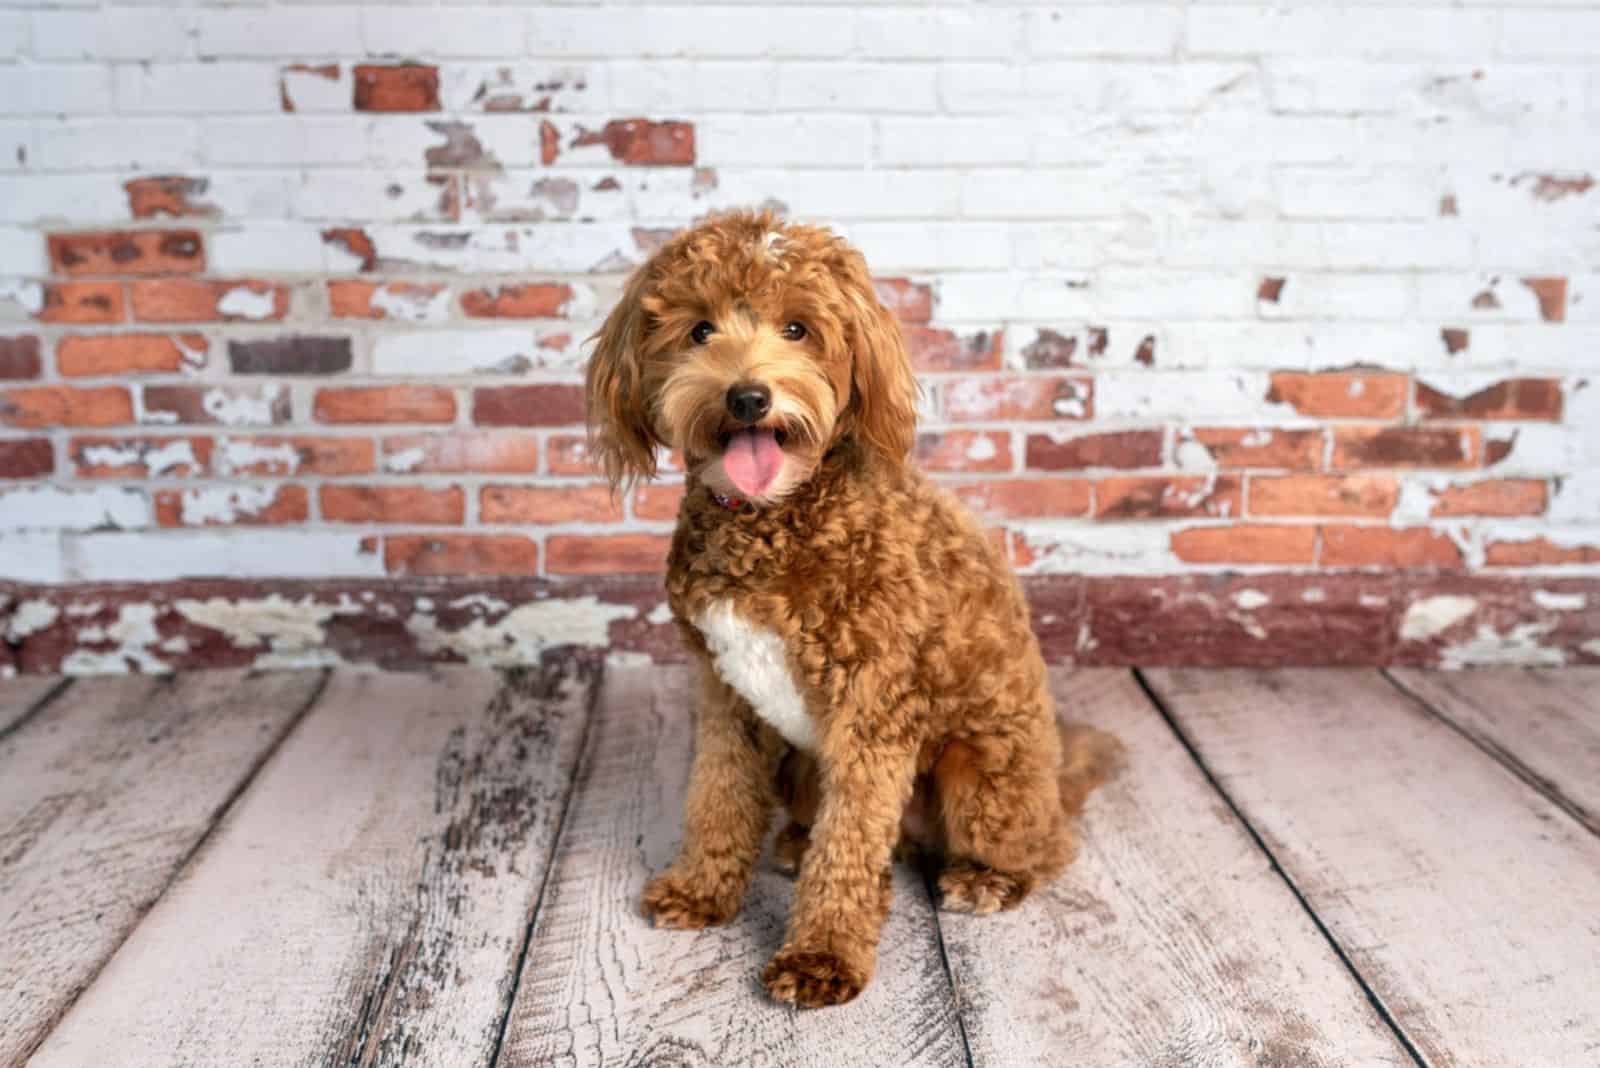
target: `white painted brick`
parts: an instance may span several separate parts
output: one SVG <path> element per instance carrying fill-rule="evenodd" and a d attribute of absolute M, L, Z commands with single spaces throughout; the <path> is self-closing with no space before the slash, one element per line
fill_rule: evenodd
<path fill-rule="evenodd" d="M 1009 265 L 1010 245 L 1008 228 L 1002 225 L 941 223 L 913 224 L 886 222 L 864 222 L 849 226 L 848 235 L 860 248 L 877 272 L 927 270 L 936 266 L 953 269 L 1005 268 Z"/>
<path fill-rule="evenodd" d="M 614 186 L 589 174 L 553 173 L 547 170 L 522 170 L 503 173 L 466 174 L 463 178 L 466 190 L 462 215 L 463 221 L 541 221 L 583 218 L 586 222 L 648 217 L 648 213 L 629 206 L 637 201 L 634 193 L 654 178 L 667 187 L 663 199 L 672 201 L 672 213 L 681 214 L 683 205 L 690 200 L 688 171 L 679 167 L 663 173 L 652 169 L 622 176 L 629 182 L 609 174 Z"/>
<path fill-rule="evenodd" d="M 311 220 L 344 220 L 358 223 L 370 220 L 395 221 L 430 221 L 450 218 L 454 208 L 454 177 L 441 174 L 435 182 L 423 171 L 401 172 L 339 169 L 306 171 L 299 175 L 293 191 L 290 209 L 295 218 Z"/>
<path fill-rule="evenodd" d="M 516 6 L 508 5 L 497 7 L 403 8 L 366 6 L 361 9 L 361 33 L 365 51 L 370 54 L 403 57 L 490 57 L 506 55 L 508 42 L 520 40 L 525 34 L 523 10 Z"/>
<path fill-rule="evenodd" d="M 710 116 L 696 123 L 697 156 L 724 165 L 823 167 L 863 164 L 867 160 L 870 132 L 869 122 L 862 118 L 838 116 L 748 117 Z"/>
<path fill-rule="evenodd" d="M 555 334 L 570 336 L 571 331 L 564 323 L 558 326 L 493 328 L 474 330 L 427 331 L 383 334 L 374 343 L 373 372 L 380 375 L 419 375 L 431 377 L 484 374 L 522 374 L 532 370 L 575 370 L 578 365 L 572 361 L 567 346 L 553 349 L 539 345 L 540 340 Z"/>
<path fill-rule="evenodd" d="M 1033 136 L 1028 122 L 997 118 L 963 118 L 886 118 L 878 120 L 877 160 L 887 164 L 909 166 L 972 165 L 1000 165 L 1024 163 L 1030 159 Z"/>
<path fill-rule="evenodd" d="M 319 3 L 313 12 L 291 8 L 207 8 L 197 13 L 194 43 L 196 53 L 202 57 L 282 57 L 294 62 L 305 62 L 351 54 L 360 36 L 359 9 Z M 384 10 L 393 11 L 390 4 Z"/>
<path fill-rule="evenodd" d="M 1276 173 L 1277 195 L 1285 217 L 1292 219 L 1341 219 L 1416 220 L 1439 217 L 1441 199 L 1451 187 L 1434 171 L 1415 169 L 1376 173 L 1333 171 L 1322 168 L 1283 168 Z"/>
<path fill-rule="evenodd" d="M 220 230 L 208 236 L 208 267 L 217 274 L 294 273 L 308 273 L 351 267 L 334 259 L 334 252 L 326 247 L 316 226 L 275 225 L 267 223 L 236 229 Z"/>
<path fill-rule="evenodd" d="M 1600 524 L 1600 471 L 1586 470 L 1564 477 L 1558 481 L 1548 506 L 1547 517 L 1551 522 Z"/>
<path fill-rule="evenodd" d="M 624 17 L 603 8 L 547 7 L 529 11 L 528 53 L 567 60 L 584 56 L 669 57 L 679 56 L 749 57 L 766 55 L 828 58 L 848 53 L 854 35 L 852 21 L 834 9 L 799 7 L 717 7 L 714 22 L 707 20 L 705 8 L 648 6 L 631 8 Z"/>
<path fill-rule="evenodd" d="M 13 275 L 42 275 L 48 273 L 48 263 L 46 255 L 44 237 L 22 227 L 0 227 L 0 276 Z"/>
<path fill-rule="evenodd" d="M 210 119 L 202 122 L 200 140 L 205 161 L 214 164 L 279 167 L 294 167 L 304 165 L 356 165 L 366 161 L 368 120 L 352 117 L 339 117 L 288 115 L 256 118 Z"/>
<path fill-rule="evenodd" d="M 0 120 L 0 172 L 20 171 L 36 158 L 33 123 L 29 121 L 8 121 Z"/>
<path fill-rule="evenodd" d="M 1292 272 L 1282 276 L 1285 280 L 1276 300 L 1257 299 L 1258 313 L 1262 318 L 1304 320 L 1328 319 L 1348 322 L 1366 320 L 1396 320 L 1408 317 L 1416 307 L 1415 280 L 1410 274 L 1331 274 Z"/>
<path fill-rule="evenodd" d="M 92 119 L 42 120 L 36 124 L 31 166 L 36 169 L 72 171 L 113 168 L 130 171 L 182 171 L 192 166 L 197 158 L 197 130 L 190 120 L 157 118 L 120 118 L 113 120 Z"/>
<path fill-rule="evenodd" d="M 278 75 L 275 67 L 257 63 L 201 63 L 174 65 L 127 65 L 116 68 L 116 97 L 119 110 L 134 113 L 184 113 L 275 112 L 280 109 Z"/>
<path fill-rule="evenodd" d="M 860 111 L 863 100 L 872 99 L 879 113 L 936 111 L 938 102 L 936 70 L 932 64 L 831 62 L 827 63 L 798 61 L 777 66 L 777 108 L 787 111 Z"/>
<path fill-rule="evenodd" d="M 1468 349 L 1456 356 L 1452 362 L 1460 367 L 1519 369 L 1530 373 L 1555 372 L 1593 373 L 1597 365 L 1596 353 L 1600 353 L 1600 328 L 1568 324 L 1478 324 L 1470 325 L 1470 343 Z"/>
<path fill-rule="evenodd" d="M 59 583 L 65 580 L 66 574 L 60 534 L 41 532 L 0 532 L 0 580 L 29 583 Z"/>
<path fill-rule="evenodd" d="M 243 534 L 229 531 L 137 533 L 104 533 L 68 535 L 65 546 L 67 576 L 76 581 L 160 581 L 184 577 L 249 575 L 259 577 L 379 577 L 383 572 L 381 556 L 374 550 L 363 551 L 360 533 L 267 530 L 254 528 Z"/>
<path fill-rule="evenodd" d="M 1170 547 L 1172 525 L 1143 523 L 1121 524 L 1030 521 L 1012 525 L 1028 548 L 1032 563 L 1021 570 L 1031 573 L 1105 574 L 1124 575 L 1170 572 L 1178 566 Z"/>
<path fill-rule="evenodd" d="M 440 100 L 445 112 L 480 112 L 513 111 L 546 113 L 599 112 L 609 107 L 611 69 L 601 64 L 509 63 L 502 61 L 491 63 L 450 63 L 441 69 Z"/>
<path fill-rule="evenodd" d="M 1471 11 L 1440 6 L 1387 8 L 1380 17 L 1358 7 L 1332 6 L 1265 7 L 1258 5 L 1197 7 L 1189 12 L 1185 44 L 1191 54 L 1258 54 L 1351 55 L 1390 58 L 1438 57 L 1453 58 L 1463 53 L 1491 54 L 1499 34 L 1499 18 L 1494 11 Z"/>
<path fill-rule="evenodd" d="M 980 170 L 961 175 L 963 215 L 973 218 L 1092 218 L 1113 217 L 1119 214 L 1125 202 L 1125 192 L 1116 178 L 1101 171 L 1086 169 Z"/>
<path fill-rule="evenodd" d="M 354 68 L 351 64 L 334 63 L 316 64 L 299 63 L 283 67 L 279 78 L 284 110 L 300 114 L 313 113 L 346 113 L 352 108 Z"/>
<path fill-rule="evenodd" d="M 82 174 L 78 175 L 27 175 L 0 177 L 0 222 L 38 223 L 48 221 L 77 224 L 118 221 L 126 218 L 128 211 L 127 198 L 118 177 L 108 174 Z"/>
<path fill-rule="evenodd" d="M 1501 55 L 1516 57 L 1560 58 L 1600 56 L 1600 10 L 1566 11 L 1533 9 L 1519 11 L 1503 18 L 1496 48 Z"/>
<path fill-rule="evenodd" d="M 1182 33 L 1184 13 L 1182 5 L 1174 3 L 1158 4 L 1127 4 L 1082 6 L 1031 12 L 1027 32 L 1028 48 L 1032 54 L 1043 56 L 1166 56 L 1175 52 Z"/>
<path fill-rule="evenodd" d="M 1133 112 L 1189 112 L 1201 109 L 1261 108 L 1263 89 L 1255 66 L 1238 62 L 1188 62 L 1181 65 L 1131 62 L 1080 61 L 1031 63 L 1026 69 L 1021 107 L 1122 114 Z"/>
<path fill-rule="evenodd" d="M 1097 314 L 1110 317 L 1168 319 L 1203 319 L 1237 317 L 1254 314 L 1258 279 L 1254 274 L 1214 274 L 1210 273 L 1132 270 L 1118 268 L 1097 272 L 1085 293 Z"/>
<path fill-rule="evenodd" d="M 181 58 L 187 54 L 193 15 L 190 11 L 165 9 L 158 7 L 124 7 L 90 11 L 36 10 L 32 15 L 33 54 L 36 58 L 75 60 L 125 60 L 143 63 Z"/>
<path fill-rule="evenodd" d="M 857 48 L 860 54 L 877 59 L 916 58 L 947 60 L 1014 57 L 1021 50 L 1024 36 L 1024 20 L 1021 13 L 998 8 L 970 11 L 928 11 L 912 7 L 888 10 L 859 10 L 856 17 Z"/>
<path fill-rule="evenodd" d="M 382 224 L 367 227 L 380 259 L 403 269 L 424 267 L 492 272 L 588 272 L 625 271 L 643 261 L 647 254 L 646 237 L 625 223 L 571 223 L 554 226 L 440 226 L 424 227 Z"/>
<path fill-rule="evenodd" d="M 611 108 L 618 114 L 673 115 L 703 111 L 767 112 L 775 105 L 778 79 L 778 64 L 765 60 L 723 60 L 692 62 L 685 60 L 618 60 L 610 66 Z"/>
<path fill-rule="evenodd" d="M 110 77 L 106 68 L 81 64 L 56 65 L 0 66 L 0 115 L 88 114 L 110 111 L 111 105 Z"/>
<path fill-rule="evenodd" d="M 1477 273 L 1468 275 L 1448 274 L 1425 274 L 1418 277 L 1419 313 L 1425 317 L 1461 323 L 1504 321 L 1535 322 L 1541 319 L 1538 301 L 1533 290 L 1516 277 L 1493 273 Z"/>
<path fill-rule="evenodd" d="M 107 527 L 125 529 L 139 528 L 151 524 L 151 510 L 149 500 L 137 490 L 109 486 L 75 490 L 43 485 L 0 489 L 0 530 L 87 530 Z"/>
<path fill-rule="evenodd" d="M 24 11 L 0 11 L 0 57 L 9 58 L 21 57 L 28 50 L 30 37 L 28 20 Z"/>
<path fill-rule="evenodd" d="M 539 163 L 538 125 L 529 115 L 476 115 L 459 118 L 433 114 L 383 116 L 370 120 L 363 134 L 370 160 L 377 165 L 396 168 L 426 166 L 439 159 L 439 166 L 448 165 L 452 144 L 478 158 L 475 168 L 529 167 Z M 602 144 L 583 149 L 592 163 L 610 162 L 609 153 Z M 563 123 L 563 145 L 569 145 L 576 128 Z M 572 163 L 574 154 L 563 148 L 563 163 Z M 593 128 L 603 127 L 603 122 L 593 122 Z"/>
<path fill-rule="evenodd" d="M 1095 412 L 1098 419 L 1242 420 L 1278 422 L 1294 416 L 1293 410 L 1269 414 L 1264 402 L 1268 390 L 1269 376 L 1263 372 L 1238 371 L 1228 372 L 1122 370 L 1099 373 L 1095 380 Z"/>

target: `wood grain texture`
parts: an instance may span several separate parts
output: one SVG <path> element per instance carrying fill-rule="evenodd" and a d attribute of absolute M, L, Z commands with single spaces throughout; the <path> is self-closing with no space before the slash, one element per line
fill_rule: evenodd
<path fill-rule="evenodd" d="M 929 899 L 917 875 L 897 869 L 894 906 L 884 932 L 876 977 L 859 999 L 842 1007 L 801 1014 L 767 999 L 756 976 L 779 944 L 794 885 L 764 860 L 740 917 L 725 927 L 696 932 L 653 929 L 639 913 L 638 898 L 647 876 L 667 866 L 679 840 L 692 737 L 690 668 L 610 668 L 546 896 L 535 928 L 503 1049 L 501 1068 L 618 1065 L 720 1066 L 724 1065 L 963 1066 L 966 1060 Z"/>
<path fill-rule="evenodd" d="M 1148 678 L 1228 794 L 1234 799 L 1428 1065 L 1570 1066 L 1595 1063 L 1600 1044 L 1600 1014 L 1594 1010 L 1600 979 L 1600 840 L 1373 671 L 1240 671 L 1158 670 Z"/>
<path fill-rule="evenodd" d="M 1600 668 L 1573 667 L 1556 670 L 1497 669 L 1451 672 L 1393 669 L 1389 674 L 1401 687 L 1422 700 L 1565 809 L 1594 833 L 1600 834 Z"/>
<path fill-rule="evenodd" d="M 1091 796 L 1082 824 L 1082 852 L 1065 874 L 1012 912 L 983 916 L 940 914 L 975 1065 L 1318 1065 L 1410 1065 L 1410 1059 L 1281 879 L 1126 670 L 1054 670 L 1052 688 L 1062 717 L 1111 731 L 1124 741 L 1130 758 L 1120 777 Z"/>
<path fill-rule="evenodd" d="M 595 674 L 592 665 L 570 662 L 503 675 L 478 669 L 440 669 L 424 674 L 337 674 L 316 708 L 284 744 L 180 880 L 124 946 L 30 1062 L 37 1068 L 107 1064 L 152 1066 L 409 1064 L 446 1068 L 490 1063 L 576 760 Z"/>
<path fill-rule="evenodd" d="M 0 680 L 0 737 L 4 735 L 24 719 L 56 690 L 66 684 L 60 678 L 45 676 L 22 676 L 9 679 Z"/>
<path fill-rule="evenodd" d="M 307 705 L 321 683 L 320 673 L 249 676 L 232 670 L 176 678 L 120 677 L 80 681 L 0 742 L 0 1065 L 16 1065 L 32 1050 L 159 896 L 234 793 Z"/>

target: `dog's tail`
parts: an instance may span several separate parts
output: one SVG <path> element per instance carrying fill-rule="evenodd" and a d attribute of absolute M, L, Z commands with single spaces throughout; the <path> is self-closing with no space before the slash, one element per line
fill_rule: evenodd
<path fill-rule="evenodd" d="M 1081 811 L 1093 790 L 1114 778 L 1126 764 L 1125 746 L 1114 735 L 1081 723 L 1059 723 L 1062 759 L 1058 781 L 1062 810 L 1069 820 L 1075 818 Z"/>

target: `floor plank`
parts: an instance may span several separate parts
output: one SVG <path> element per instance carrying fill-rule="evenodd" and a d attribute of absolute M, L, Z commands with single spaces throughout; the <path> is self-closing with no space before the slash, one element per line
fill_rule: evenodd
<path fill-rule="evenodd" d="M 65 683 L 61 678 L 53 676 L 22 676 L 0 681 L 0 738 L 29 715 L 37 706 Z"/>
<path fill-rule="evenodd" d="M 975 1065 L 1118 1065 L 1410 1065 L 1410 1059 L 1256 844 L 1209 784 L 1127 670 L 1056 670 L 1051 681 L 1063 717 L 1113 732 L 1128 746 L 1129 762 L 1118 778 L 1091 797 L 1082 826 L 1082 852 L 1067 873 L 1013 912 L 984 916 L 942 914 L 941 921 Z"/>
<path fill-rule="evenodd" d="M 863 995 L 844 1007 L 802 1014 L 768 1001 L 756 978 L 779 944 L 793 884 L 764 864 L 739 919 L 724 928 L 698 932 L 653 929 L 636 909 L 645 878 L 670 862 L 681 833 L 682 804 L 691 752 L 690 668 L 634 667 L 610 670 L 551 879 L 530 946 L 500 1063 L 505 1068 L 670 1064 L 678 1068 L 721 1065 L 958 1066 L 967 1064 L 926 890 L 913 874 L 897 870 L 895 903 L 884 934 L 877 975 Z"/>
<path fill-rule="evenodd" d="M 1600 668 L 1573 667 L 1554 670 L 1534 670 L 1507 668 L 1452 672 L 1394 669 L 1388 673 L 1406 690 L 1415 695 L 1553 799 L 1594 833 L 1600 834 Z"/>
<path fill-rule="evenodd" d="M 1600 840 L 1373 671 L 1237 671 L 1159 670 L 1147 676 L 1194 745 L 1429 1065 L 1496 1064 L 1555 1067 L 1594 1063 L 1600 1046 L 1600 1015 L 1593 1010 L 1600 985 Z"/>
<path fill-rule="evenodd" d="M 415 1064 L 444 1068 L 490 1063 L 575 763 L 595 672 L 569 661 L 562 669 L 530 669 L 508 677 L 481 669 L 447 668 L 424 674 L 336 674 L 317 707 L 284 744 L 182 878 L 149 915 L 30 1063 L 37 1068 L 113 1063 L 149 1066 Z"/>
<path fill-rule="evenodd" d="M 229 800 L 310 701 L 322 681 L 319 673 L 248 676 L 233 670 L 174 678 L 124 677 L 82 680 L 0 742 L 0 1065 L 19 1064 L 95 974 L 170 881 Z"/>

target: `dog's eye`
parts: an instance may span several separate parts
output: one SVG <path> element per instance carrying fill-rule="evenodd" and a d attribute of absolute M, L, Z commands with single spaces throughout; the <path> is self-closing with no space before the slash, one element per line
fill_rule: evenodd
<path fill-rule="evenodd" d="M 797 341 L 801 340 L 807 336 L 807 328 L 801 323 L 797 321 L 787 323 L 782 331 L 782 335 L 786 340 Z"/>
<path fill-rule="evenodd" d="M 698 345 L 704 345 L 708 343 L 709 339 L 715 332 L 715 328 L 713 324 L 707 321 L 701 321 L 695 325 L 691 331 L 690 336 L 694 343 Z"/>

